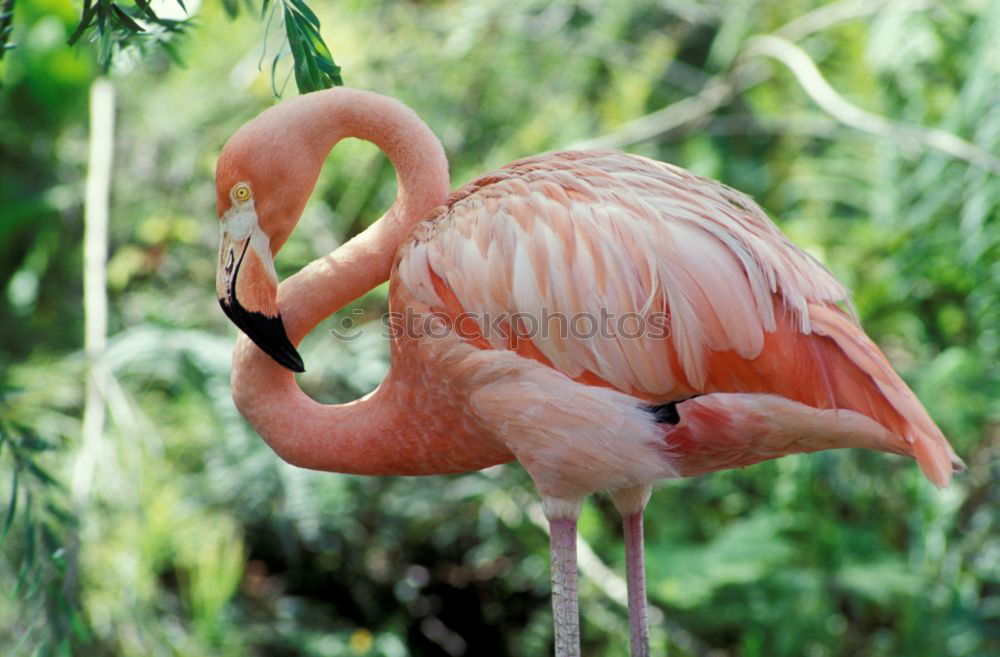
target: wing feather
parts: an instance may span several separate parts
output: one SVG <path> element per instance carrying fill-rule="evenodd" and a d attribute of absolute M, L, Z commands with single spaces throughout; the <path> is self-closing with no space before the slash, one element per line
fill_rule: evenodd
<path fill-rule="evenodd" d="M 486 314 L 551 318 L 543 330 L 530 335 L 531 348 L 557 368 L 576 378 L 585 372 L 620 389 L 658 399 L 707 389 L 709 353 L 733 351 L 742 359 L 754 360 L 764 348 L 764 334 L 776 330 L 775 298 L 806 335 L 811 329 L 808 304 L 845 301 L 848 293 L 820 264 L 788 241 L 750 199 L 732 189 L 665 164 L 619 153 L 555 153 L 517 162 L 461 188 L 403 250 L 401 275 L 416 296 L 433 307 L 442 304 L 428 278 L 431 271 L 452 290 L 461 307 L 450 310 L 478 314 L 486 342 L 499 349 L 505 340 L 490 333 Z M 630 317 L 649 325 L 657 312 L 668 316 L 669 336 L 658 345 L 622 330 Z"/>
<path fill-rule="evenodd" d="M 409 292 L 422 303 L 455 316 L 472 311 L 478 329 L 477 344 L 514 351 L 544 363 L 583 383 L 608 386 L 650 401 L 665 402 L 709 392 L 753 392 L 775 394 L 818 408 L 855 410 L 876 420 L 909 444 L 899 449 L 916 454 L 931 478 L 941 483 L 951 450 L 922 407 L 855 321 L 846 290 L 819 262 L 789 241 L 750 198 L 719 183 L 659 162 L 615 152 L 565 152 L 517 161 L 456 191 L 442 207 L 415 230 L 412 239 L 400 248 L 398 275 Z M 638 336 L 625 331 L 624 316 L 642 321 L 647 330 Z M 513 316 L 503 335 L 496 335 L 491 318 Z"/>

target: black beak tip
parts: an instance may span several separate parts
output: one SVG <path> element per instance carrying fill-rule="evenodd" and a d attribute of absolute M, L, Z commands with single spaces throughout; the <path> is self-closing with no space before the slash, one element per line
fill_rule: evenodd
<path fill-rule="evenodd" d="M 227 304 L 224 299 L 220 299 L 220 304 L 227 317 L 255 343 L 259 348 L 270 356 L 276 362 L 292 372 L 301 373 L 305 371 L 303 360 L 288 338 L 280 315 L 273 317 L 267 316 L 260 312 L 247 311 L 234 299 L 232 304 Z"/>
<path fill-rule="evenodd" d="M 281 358 L 274 354 L 270 354 L 275 361 L 291 371 L 298 373 L 305 372 L 304 364 L 301 357 L 293 347 L 290 353 L 282 354 Z"/>

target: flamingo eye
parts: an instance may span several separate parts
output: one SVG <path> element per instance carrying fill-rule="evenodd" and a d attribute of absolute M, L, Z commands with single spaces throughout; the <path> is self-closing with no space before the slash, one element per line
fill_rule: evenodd
<path fill-rule="evenodd" d="M 244 202 L 248 200 L 253 196 L 249 186 L 245 183 L 239 183 L 232 188 L 232 195 L 235 200 L 239 202 Z"/>

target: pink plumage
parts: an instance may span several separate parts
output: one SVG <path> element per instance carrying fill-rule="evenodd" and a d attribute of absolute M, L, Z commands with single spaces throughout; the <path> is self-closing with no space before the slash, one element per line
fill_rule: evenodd
<path fill-rule="evenodd" d="M 821 264 L 786 239 L 750 198 L 721 184 L 662 163 L 618 152 L 561 152 L 522 160 L 465 185 L 419 225 L 400 249 L 392 297 L 395 306 L 421 306 L 466 323 L 458 332 L 479 349 L 508 350 L 554 369 L 580 385 L 603 385 L 650 403 L 678 402 L 679 424 L 663 428 L 662 450 L 680 475 L 745 465 L 792 452 L 842 446 L 865 446 L 915 457 L 934 484 L 947 484 L 955 456 L 924 410 L 850 314 L 836 305 L 848 302 L 848 293 Z M 599 317 L 603 311 L 610 318 L 630 316 L 642 323 L 655 316 L 666 317 L 664 335 L 575 335 L 564 326 L 534 327 L 529 337 L 508 323 L 501 332 L 487 320 L 499 317 Z M 781 450 L 766 441 L 767 436 L 751 429 L 737 452 L 732 439 L 758 406 L 769 409 L 772 421 L 780 420 L 782 411 L 795 414 L 795 435 L 783 435 Z M 694 428 L 686 420 L 686 406 L 707 407 L 712 393 L 744 393 L 736 407 L 731 399 Z M 551 463 L 552 473 L 540 467 L 531 472 L 544 491 L 546 478 L 565 479 L 565 463 Z M 565 431 L 568 450 L 587 439 L 575 422 Z M 587 493 L 602 476 L 583 471 L 579 490 Z M 569 398 L 571 382 L 563 379 L 554 397 Z M 775 396 L 798 405 L 776 405 L 760 396 Z M 735 451 L 720 455 L 719 440 Z M 546 432 L 552 433 L 556 418 L 548 418 Z M 859 425 L 856 413 L 875 421 Z M 845 436 L 836 423 L 853 427 Z M 823 433 L 841 438 L 823 442 Z"/>
<path fill-rule="evenodd" d="M 579 653 L 575 584 L 574 524 L 584 495 L 607 490 L 624 517 L 634 656 L 647 654 L 641 513 L 654 481 L 739 467 L 792 453 L 842 447 L 864 447 L 914 457 L 932 483 L 944 487 L 960 461 L 919 402 L 856 321 L 845 288 L 817 261 L 789 241 L 750 198 L 728 187 L 667 164 L 617 152 L 560 152 L 520 160 L 449 193 L 447 163 L 438 140 L 411 110 L 392 99 L 346 88 L 295 98 L 265 112 L 235 133 L 220 157 L 217 173 L 218 207 L 222 231 L 217 288 L 222 307 L 244 332 L 234 353 L 233 392 L 239 410 L 283 458 L 302 467 L 370 475 L 462 472 L 516 459 L 528 470 L 542 496 L 553 538 L 553 598 L 558 656 Z M 399 197 L 383 218 L 362 234 L 279 285 L 271 261 L 300 216 L 327 153 L 341 138 L 354 136 L 373 141 L 391 157 L 399 178 Z M 342 405 L 321 405 L 302 393 L 289 370 L 303 367 L 294 347 L 319 321 L 387 279 L 398 332 L 392 342 L 392 369 L 378 389 L 361 400 Z M 574 320 L 599 323 L 597 332 L 580 332 Z M 624 316 L 643 330 L 624 333 Z"/>

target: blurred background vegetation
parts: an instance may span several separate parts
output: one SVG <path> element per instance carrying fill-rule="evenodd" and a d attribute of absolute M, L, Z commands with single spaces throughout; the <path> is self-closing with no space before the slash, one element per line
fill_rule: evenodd
<path fill-rule="evenodd" d="M 947 491 L 933 490 L 910 461 L 855 450 L 801 456 L 662 486 L 646 512 L 653 652 L 682 656 L 983 656 L 1000 654 L 1000 540 L 997 487 L 1000 410 L 1000 1 L 818 3 L 806 0 L 676 2 L 315 0 L 312 4 L 346 84 L 397 96 L 415 108 L 446 145 L 456 185 L 519 156 L 594 141 L 686 166 L 752 194 L 794 240 L 818 256 L 853 288 L 864 324 L 928 407 L 970 467 Z M 282 464 L 236 413 L 229 396 L 230 351 L 235 331 L 218 308 L 213 291 L 217 233 L 213 184 L 214 159 L 228 135 L 274 100 L 272 86 L 291 96 L 301 75 L 283 54 L 281 15 L 261 21 L 258 4 L 186 0 L 187 14 L 167 2 L 152 5 L 175 20 L 137 40 L 122 32 L 68 46 L 82 9 L 70 0 L 20 0 L 0 72 L 0 529 L 0 650 L 4 655 L 265 656 L 544 655 L 550 650 L 547 543 L 529 480 L 516 465 L 453 477 L 370 479 L 302 471 Z M 283 276 L 330 250 L 377 218 L 395 196 L 391 166 L 372 145 L 351 140 L 333 152 L 302 222 L 277 261 Z M 85 356 L 82 275 L 89 90 L 106 65 L 116 108 L 107 267 L 107 342 Z M 581 599 L 585 655 L 628 655 L 619 521 L 607 499 L 596 497 L 584 509 Z M 387 369 L 387 345 L 373 332 L 351 343 L 337 343 L 320 327 L 304 343 L 303 388 L 324 401 L 351 399 L 372 389 Z M 370 319 L 387 309 L 381 288 L 357 304 Z M 87 376 L 93 397 L 84 429 Z"/>

